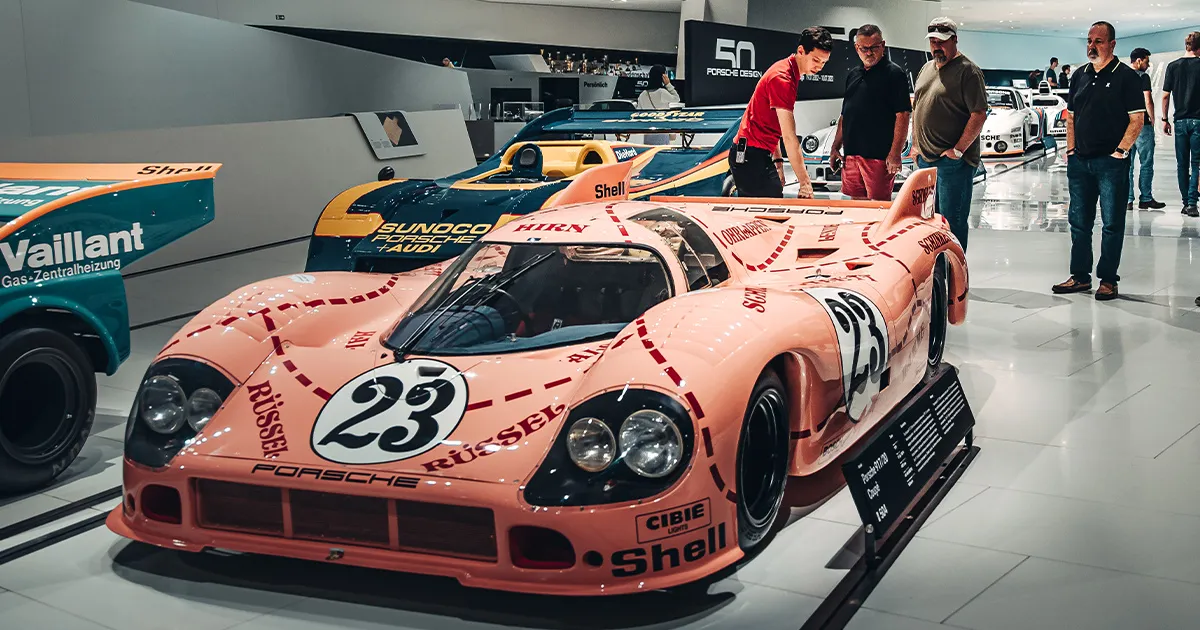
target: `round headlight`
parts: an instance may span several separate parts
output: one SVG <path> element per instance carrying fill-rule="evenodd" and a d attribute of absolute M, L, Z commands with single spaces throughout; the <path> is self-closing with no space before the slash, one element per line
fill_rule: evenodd
<path fill-rule="evenodd" d="M 820 141 L 814 136 L 811 135 L 804 138 L 802 148 L 805 153 L 814 153 L 820 148 Z"/>
<path fill-rule="evenodd" d="M 143 385 L 139 399 L 139 414 L 144 423 L 155 432 L 169 435 L 179 430 L 187 420 L 187 414 L 185 407 L 187 400 L 182 389 L 174 379 L 159 375 L 151 378 Z"/>
<path fill-rule="evenodd" d="M 1008 146 L 1007 142 L 1003 141 L 998 141 L 995 145 L 996 151 L 1002 153 L 1008 151 Z"/>
<path fill-rule="evenodd" d="M 678 428 L 672 420 L 663 413 L 652 410 L 643 410 L 634 413 L 625 420 L 620 429 L 620 439 L 621 455 L 626 464 L 635 472 L 643 477 L 658 478 L 670 474 L 681 461 L 683 453 L 683 440 Z"/>
<path fill-rule="evenodd" d="M 615 456 L 616 448 L 616 441 L 612 432 L 605 423 L 595 418 L 584 418 L 575 422 L 570 429 L 568 434 L 567 443 L 569 454 L 573 462 L 585 471 L 595 473 L 606 469 L 612 462 Z"/>
<path fill-rule="evenodd" d="M 187 411 L 187 421 L 192 428 L 199 431 L 210 421 L 220 407 L 223 401 L 219 394 L 209 388 L 200 388 L 195 391 L 188 400 Z"/>

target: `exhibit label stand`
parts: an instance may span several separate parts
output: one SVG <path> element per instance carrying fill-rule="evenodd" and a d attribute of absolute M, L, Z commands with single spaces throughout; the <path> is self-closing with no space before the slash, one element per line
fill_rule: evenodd
<path fill-rule="evenodd" d="M 875 433 L 843 466 L 843 473 L 863 524 L 864 553 L 800 630 L 844 628 L 877 585 L 922 525 L 961 476 L 980 449 L 973 444 L 974 417 L 955 368 L 943 363 L 934 376 L 890 416 Z"/>

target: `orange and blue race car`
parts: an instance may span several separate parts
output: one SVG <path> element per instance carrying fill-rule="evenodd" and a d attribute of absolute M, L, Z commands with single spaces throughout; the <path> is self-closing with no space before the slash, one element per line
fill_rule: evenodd
<path fill-rule="evenodd" d="M 353 187 L 334 198 L 323 211 L 312 232 L 306 271 L 404 272 L 457 256 L 485 234 L 515 218 L 564 203 L 613 199 L 644 199 L 652 195 L 723 196 L 732 190 L 727 158 L 743 113 L 740 109 L 640 111 L 578 111 L 566 108 L 550 112 L 532 121 L 490 159 L 469 170 L 439 179 L 386 179 Z M 663 146 L 638 143 L 643 134 L 673 135 L 677 142 Z"/>

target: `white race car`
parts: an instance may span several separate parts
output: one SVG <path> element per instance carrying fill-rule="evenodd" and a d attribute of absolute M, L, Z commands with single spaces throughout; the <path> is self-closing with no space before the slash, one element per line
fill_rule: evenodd
<path fill-rule="evenodd" d="M 1035 109 L 1029 105 L 1019 90 L 1007 87 L 987 87 L 988 116 L 981 134 L 981 154 L 986 157 L 1016 155 L 1022 155 L 1032 146 L 1044 143 L 1044 139 L 1046 114 L 1040 109 Z"/>
<path fill-rule="evenodd" d="M 1043 115 L 1042 119 L 1047 127 L 1047 133 L 1057 139 L 1066 139 L 1066 115 L 1067 103 L 1062 97 L 1052 91 L 1048 83 L 1044 82 L 1038 92 L 1033 94 L 1029 98 L 1030 105 L 1035 110 L 1040 111 Z"/>
<path fill-rule="evenodd" d="M 833 120 L 829 126 L 799 139 L 806 169 L 813 184 L 814 190 L 840 191 L 842 185 L 840 165 L 838 169 L 834 169 L 830 163 L 831 146 L 836 135 L 837 120 Z M 898 191 L 916 167 L 911 138 L 911 123 L 909 135 L 901 156 L 901 172 L 897 175 L 893 189 Z M 785 163 L 786 184 L 798 190 L 794 173 L 789 164 Z M 785 187 L 785 195 L 789 193 Z"/>

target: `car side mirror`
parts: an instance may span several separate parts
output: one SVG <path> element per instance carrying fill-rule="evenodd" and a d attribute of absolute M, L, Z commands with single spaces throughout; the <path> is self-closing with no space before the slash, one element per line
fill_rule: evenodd
<path fill-rule="evenodd" d="M 378 181 L 389 181 L 395 178 L 395 174 L 394 170 L 392 166 L 385 166 L 379 171 L 378 176 Z"/>

